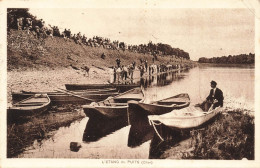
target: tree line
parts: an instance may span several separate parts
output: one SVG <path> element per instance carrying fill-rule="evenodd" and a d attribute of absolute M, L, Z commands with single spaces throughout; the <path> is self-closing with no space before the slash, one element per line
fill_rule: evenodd
<path fill-rule="evenodd" d="M 151 40 L 148 44 L 149 49 L 155 52 L 160 52 L 164 55 L 174 55 L 176 57 L 180 57 L 184 58 L 188 60 L 190 59 L 189 53 L 184 51 L 184 50 L 177 48 L 173 48 L 171 45 L 167 44 L 160 43 L 154 44 Z"/>
<path fill-rule="evenodd" d="M 199 58 L 198 62 L 201 63 L 213 63 L 230 64 L 254 64 L 255 62 L 255 54 L 250 53 L 248 54 L 244 54 L 236 55 L 230 56 L 232 55 L 219 57 L 207 58 L 203 57 Z"/>

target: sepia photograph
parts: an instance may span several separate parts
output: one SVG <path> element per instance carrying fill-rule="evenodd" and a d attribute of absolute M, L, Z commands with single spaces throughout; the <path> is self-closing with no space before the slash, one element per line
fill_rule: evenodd
<path fill-rule="evenodd" d="M 252 167 L 259 167 L 259 156 L 257 148 L 257 112 L 259 100 L 257 93 L 258 70 L 259 40 L 258 36 L 260 15 L 258 9 L 259 1 L 250 0 L 210 1 L 203 0 L 199 2 L 170 0 L 160 1 L 100 1 L 79 1 L 63 3 L 56 1 L 52 3 L 41 1 L 36 2 L 28 1 L 1 1 L 1 33 L 2 41 L 0 46 L 1 52 L 1 115 L 1 154 L 0 162 L 2 167 L 170 167 L 197 167 L 237 167 L 241 166 Z"/>

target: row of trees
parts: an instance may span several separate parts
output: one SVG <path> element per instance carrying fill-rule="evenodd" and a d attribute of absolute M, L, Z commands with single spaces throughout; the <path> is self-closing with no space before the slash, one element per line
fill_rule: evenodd
<path fill-rule="evenodd" d="M 208 58 L 204 58 L 206 57 L 199 58 L 198 62 L 201 63 L 214 63 L 231 64 L 251 64 L 255 63 L 255 54 L 250 53 L 248 54 L 243 54 L 231 56 L 232 55 L 226 56 L 218 57 Z"/>
<path fill-rule="evenodd" d="M 189 60 L 190 58 L 189 53 L 182 50 L 178 48 L 174 48 L 169 45 L 170 44 L 166 44 L 160 43 L 154 44 L 150 41 L 148 44 L 149 49 L 155 52 L 158 51 L 158 52 L 162 52 L 164 56 L 165 55 L 175 55 L 177 57 L 181 57 Z"/>

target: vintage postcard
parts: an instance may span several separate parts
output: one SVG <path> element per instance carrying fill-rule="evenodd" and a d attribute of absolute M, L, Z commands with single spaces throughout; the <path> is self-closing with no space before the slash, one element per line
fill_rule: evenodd
<path fill-rule="evenodd" d="M 60 1 L 4 0 L 0 2 L 1 13 L 1 40 L 0 44 L 1 54 L 1 92 L 1 157 L 0 161 L 1 167 L 259 167 L 259 104 L 259 23 L 260 19 L 259 0 L 204 0 L 194 1 L 162 0 L 120 1 L 114 0 Z"/>

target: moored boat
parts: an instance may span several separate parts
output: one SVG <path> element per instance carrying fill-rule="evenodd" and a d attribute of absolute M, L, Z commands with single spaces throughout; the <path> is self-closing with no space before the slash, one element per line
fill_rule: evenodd
<path fill-rule="evenodd" d="M 154 115 L 148 116 L 149 120 L 152 124 L 155 123 L 163 124 L 168 127 L 172 129 L 179 130 L 190 129 L 198 127 L 206 123 L 220 113 L 222 108 L 218 107 L 214 109 L 210 109 L 209 111 L 205 112 L 199 107 L 193 106 L 178 110 L 173 110 L 172 112 L 161 115 Z"/>
<path fill-rule="evenodd" d="M 104 117 L 113 118 L 127 115 L 127 110 L 128 106 L 127 102 L 130 100 L 133 100 L 138 101 L 142 100 L 144 96 L 143 92 L 141 88 L 137 87 L 137 88 L 132 89 L 116 96 L 115 97 L 111 97 L 103 101 L 91 103 L 90 105 L 85 105 L 83 106 L 84 112 L 88 117 L 96 117 L 100 116 Z"/>
<path fill-rule="evenodd" d="M 112 96 L 112 97 L 117 95 L 120 93 L 116 92 L 111 92 L 107 93 L 86 93 L 78 94 L 81 96 L 86 98 L 91 99 L 97 102 L 97 101 L 101 101 L 106 99 L 107 98 Z"/>
<path fill-rule="evenodd" d="M 7 111 L 8 118 L 13 119 L 14 119 L 33 116 L 38 115 L 44 112 L 49 108 L 51 101 L 47 94 L 36 94 L 32 96 L 17 103 L 13 104 L 13 106 L 8 108 Z"/>
<path fill-rule="evenodd" d="M 190 103 L 190 99 L 188 94 L 187 93 L 183 93 L 171 97 L 153 102 L 149 103 L 145 103 L 144 101 L 136 102 L 132 101 L 129 103 L 134 103 L 142 109 L 144 110 L 147 115 L 159 115 L 167 113 L 175 109 L 179 109 L 187 107 Z M 132 112 L 135 112 L 135 110 L 132 110 Z"/>
<path fill-rule="evenodd" d="M 50 98 L 52 103 L 55 104 L 73 103 L 80 104 L 85 104 L 90 103 L 94 101 L 100 101 L 105 99 L 109 97 L 110 96 L 115 96 L 119 94 L 119 93 L 115 91 L 115 89 L 114 88 L 112 93 L 111 90 L 113 89 L 104 89 L 106 90 L 101 89 L 93 90 L 94 89 L 90 90 L 71 91 L 67 92 L 71 94 L 69 94 L 65 93 L 68 91 L 58 92 L 60 91 L 48 92 L 30 92 L 26 91 L 18 92 L 13 92 L 12 95 L 12 99 L 13 103 L 15 103 L 22 100 L 34 95 L 35 94 L 47 94 Z"/>
<path fill-rule="evenodd" d="M 112 88 L 116 88 L 117 90 L 117 91 L 121 92 L 121 93 L 134 88 L 137 87 L 141 86 L 137 84 L 65 84 L 66 89 L 69 90 L 80 90 L 93 89 L 97 89 Z"/>

